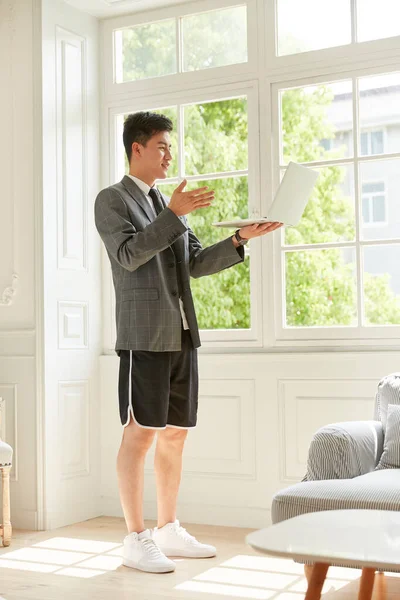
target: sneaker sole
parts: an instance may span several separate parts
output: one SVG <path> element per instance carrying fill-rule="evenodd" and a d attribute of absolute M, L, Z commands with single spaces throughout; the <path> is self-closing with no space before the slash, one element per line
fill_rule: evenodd
<path fill-rule="evenodd" d="M 136 563 L 133 562 L 126 559 L 123 559 L 122 564 L 127 567 L 145 572 L 154 573 L 167 573 L 174 572 L 175 570 L 175 566 L 171 567 L 161 566 L 157 568 L 158 567 L 153 567 L 145 568 L 140 566 Z"/>
<path fill-rule="evenodd" d="M 159 546 L 159 548 L 164 555 L 168 557 L 185 558 L 212 558 L 216 556 L 216 552 L 212 553 L 205 553 L 201 554 L 186 552 L 180 552 L 176 550 L 172 550 L 165 548 Z"/>

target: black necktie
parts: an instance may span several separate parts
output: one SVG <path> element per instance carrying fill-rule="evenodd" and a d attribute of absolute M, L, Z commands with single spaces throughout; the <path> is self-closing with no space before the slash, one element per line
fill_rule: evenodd
<path fill-rule="evenodd" d="M 150 188 L 149 195 L 153 202 L 154 209 L 156 213 L 156 215 L 159 215 L 161 211 L 165 208 L 163 204 L 159 193 L 157 189 L 153 187 L 154 188 Z"/>

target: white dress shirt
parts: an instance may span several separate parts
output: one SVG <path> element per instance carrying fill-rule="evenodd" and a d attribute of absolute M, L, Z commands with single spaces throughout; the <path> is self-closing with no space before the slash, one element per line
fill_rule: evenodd
<path fill-rule="evenodd" d="M 141 190 L 145 195 L 148 201 L 155 216 L 157 216 L 154 207 L 153 202 L 149 194 L 151 187 L 140 179 L 130 174 L 127 174 Z M 179 302 L 182 321 L 184 331 L 189 329 L 189 327 L 184 308 L 183 302 L 181 298 L 179 298 Z"/>

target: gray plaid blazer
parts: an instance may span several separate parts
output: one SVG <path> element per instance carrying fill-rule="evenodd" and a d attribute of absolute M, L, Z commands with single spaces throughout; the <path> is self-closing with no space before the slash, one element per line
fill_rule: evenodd
<path fill-rule="evenodd" d="M 106 248 L 111 264 L 116 297 L 116 314 L 117 336 L 115 350 L 172 351 L 180 351 L 182 325 L 176 268 L 180 269 L 182 288 L 182 299 L 194 347 L 200 347 L 200 338 L 190 285 L 190 277 L 199 277 L 215 273 L 243 261 L 245 252 L 242 247 L 236 249 L 230 238 L 204 249 L 188 225 L 185 217 L 178 217 L 167 207 L 169 199 L 162 195 L 166 208 L 157 216 L 153 212 L 146 196 L 130 177 L 124 176 L 123 180 L 101 191 L 95 200 L 95 224 Z M 174 242 L 175 254 L 170 247 Z"/>

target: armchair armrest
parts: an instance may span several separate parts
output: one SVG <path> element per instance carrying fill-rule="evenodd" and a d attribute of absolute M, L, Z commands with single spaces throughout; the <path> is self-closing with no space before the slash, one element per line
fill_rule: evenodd
<path fill-rule="evenodd" d="M 307 464 L 307 473 L 303 481 L 338 479 L 350 479 L 373 471 L 380 459 L 383 449 L 384 434 L 381 421 L 355 421 L 328 425 L 317 431 L 313 438 L 310 446 Z"/>

